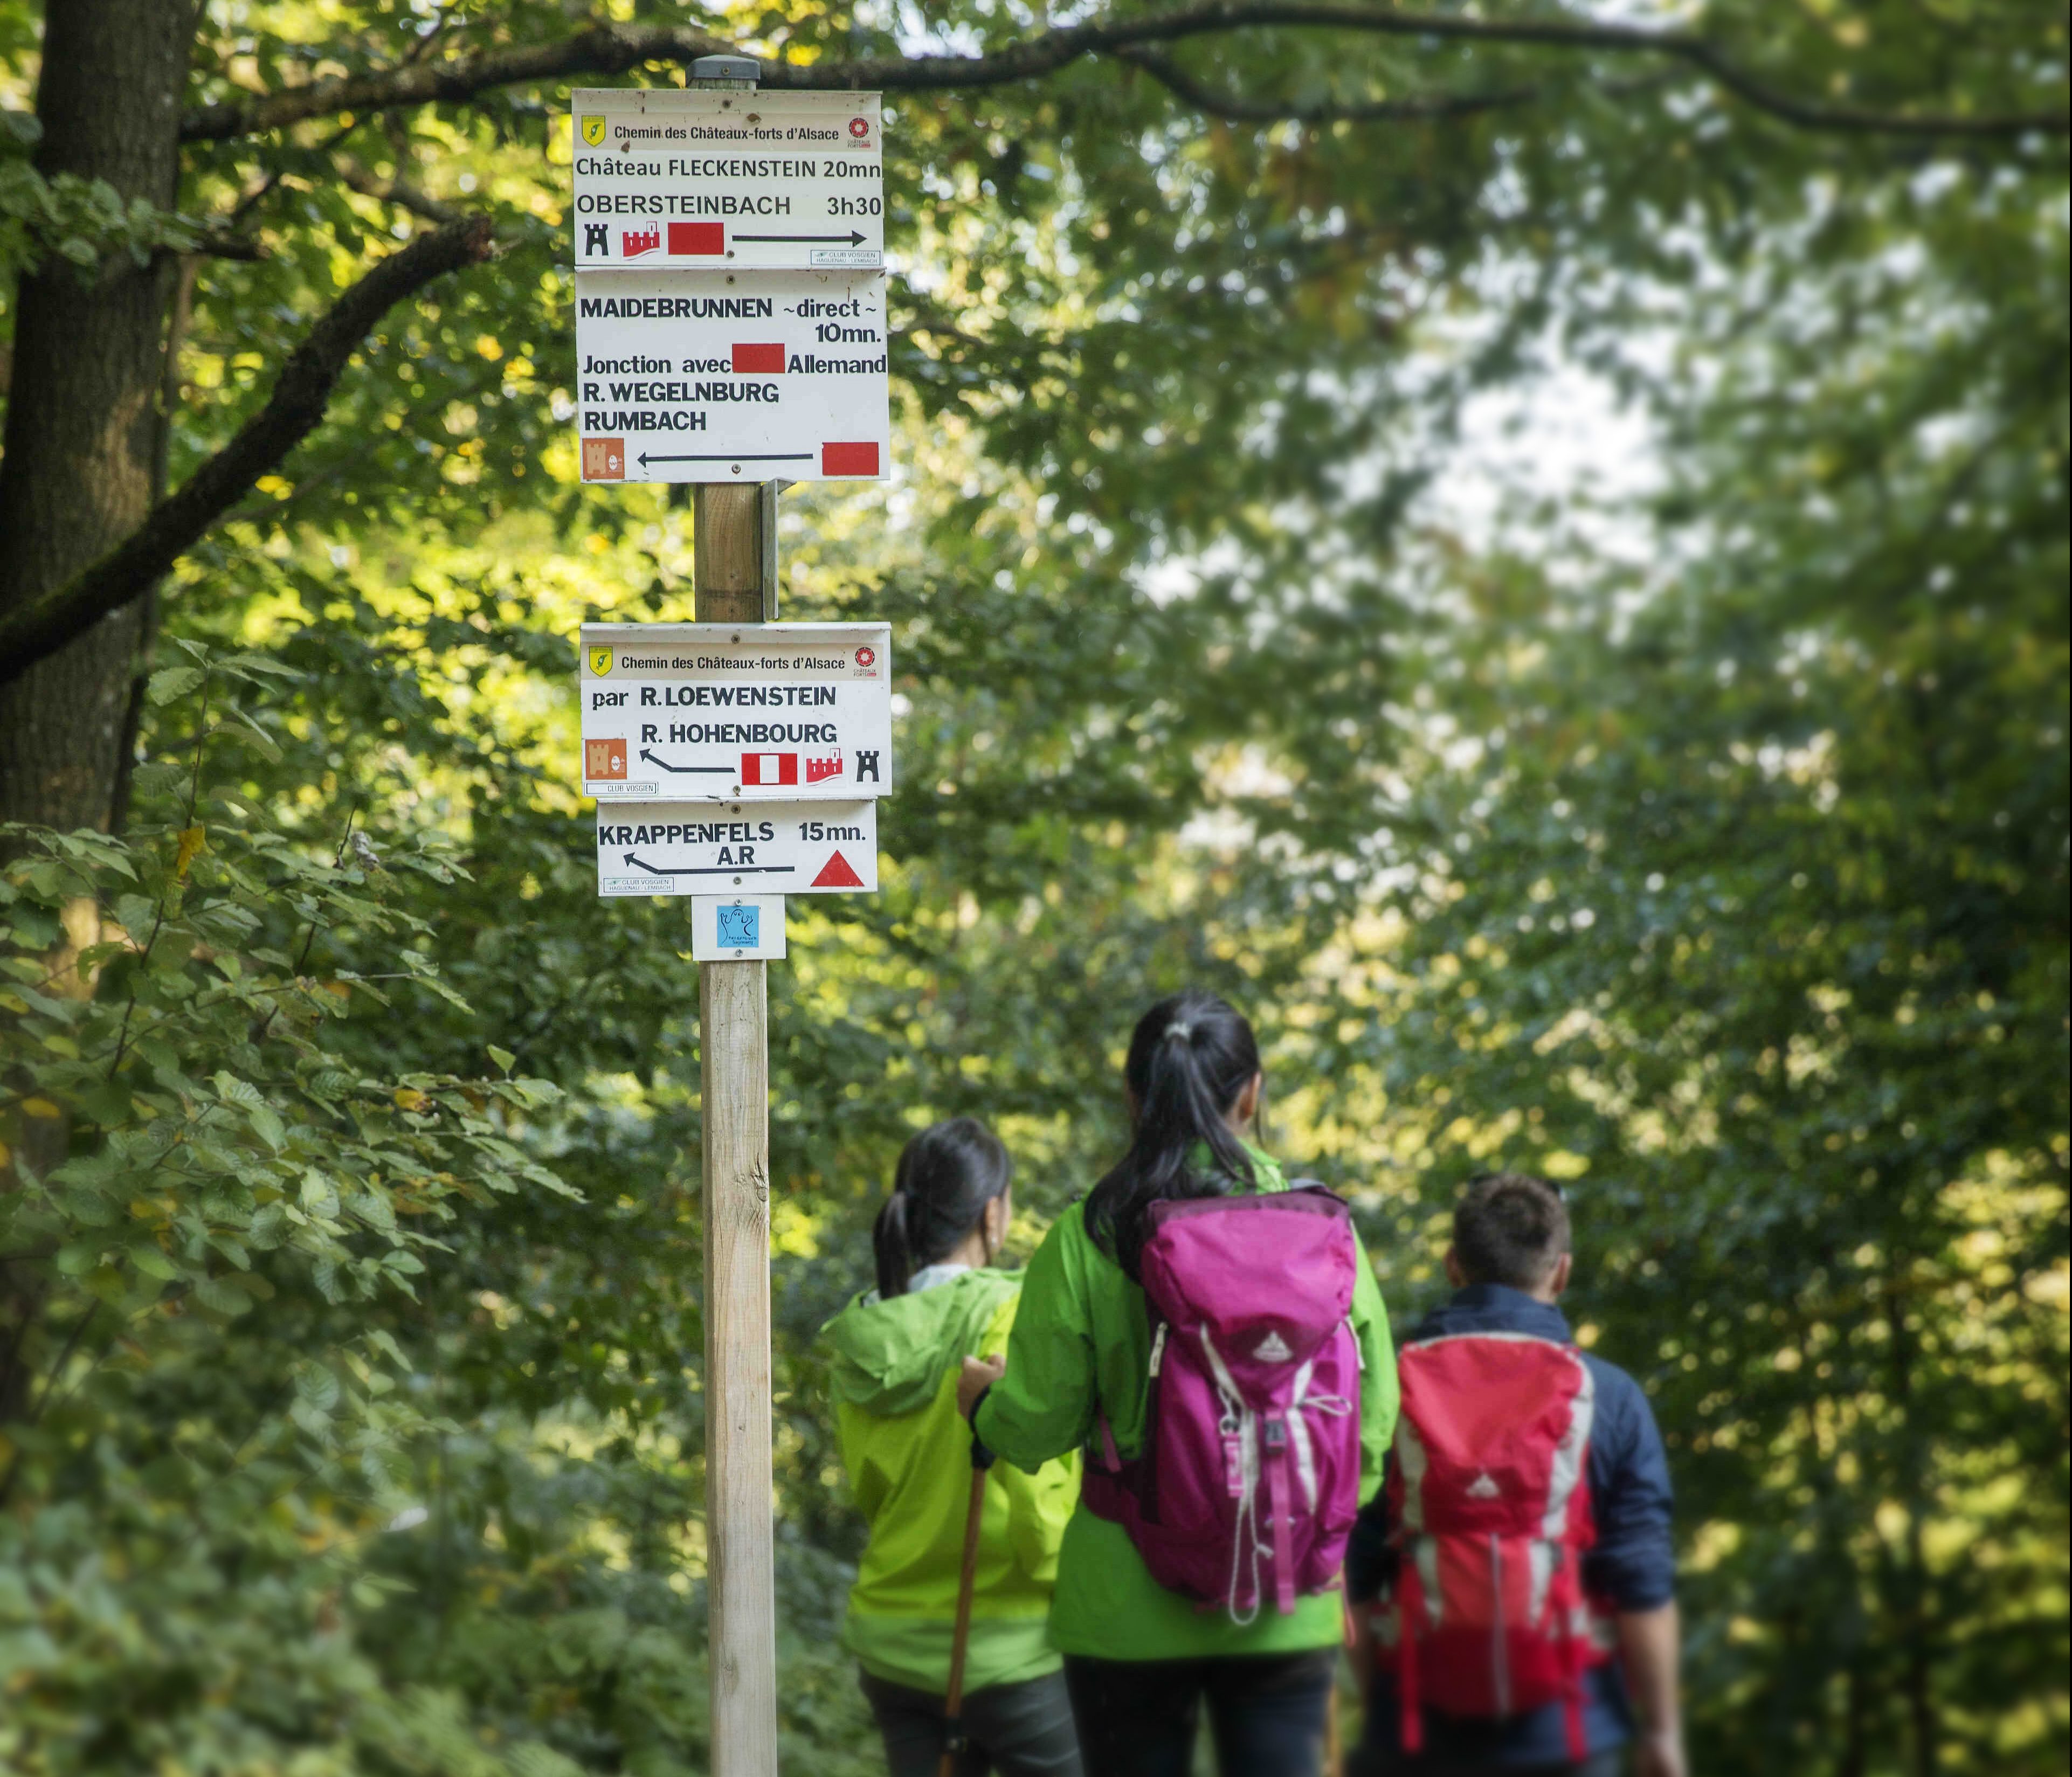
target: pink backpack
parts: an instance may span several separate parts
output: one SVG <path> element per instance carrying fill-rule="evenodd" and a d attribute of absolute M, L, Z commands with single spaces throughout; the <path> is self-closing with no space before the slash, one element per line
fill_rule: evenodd
<path fill-rule="evenodd" d="M 1124 1525 L 1158 1583 L 1250 1623 L 1269 1594 L 1283 1615 L 1302 1596 L 1335 1589 L 1359 1497 L 1359 1351 L 1347 1320 L 1359 1253 L 1346 1204 L 1321 1186 L 1302 1185 L 1282 1192 L 1160 1203 L 1150 1207 L 1141 1269 L 1153 1331 L 1143 1453 L 1130 1463 L 1120 1460 L 1105 1414 L 1100 1420 L 1103 1454 L 1086 1468 L 1082 1496 L 1091 1512 Z"/>
<path fill-rule="evenodd" d="M 1594 1403 L 1591 1372 L 1572 1347 L 1527 1335 L 1491 1333 L 1449 1336 L 1407 1346 L 1398 1361 L 1403 1399 L 1388 1491 L 1399 1562 L 1394 1593 L 1375 1612 L 1378 1659 L 1398 1675 L 1404 1750 L 1422 1750 L 1424 1704 L 1465 1717 L 1505 1717 L 1560 1701 L 1565 1706 L 1570 1757 L 1586 1757 L 1582 1715 L 1584 1670 L 1609 1656 L 1597 1643 L 1581 1580 L 1581 1556 L 1595 1540 L 1586 1474 Z"/>

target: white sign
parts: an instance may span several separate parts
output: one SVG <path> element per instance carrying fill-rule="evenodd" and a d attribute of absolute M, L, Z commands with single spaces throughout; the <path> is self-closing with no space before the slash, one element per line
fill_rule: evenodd
<path fill-rule="evenodd" d="M 732 274 L 585 272 L 576 275 L 578 422 L 583 480 L 677 483 L 883 478 L 890 464 L 886 283 L 878 274 L 770 271 L 737 278 Z"/>
<path fill-rule="evenodd" d="M 702 895 L 692 896 L 692 950 L 693 960 L 700 962 L 751 960 L 780 960 L 787 956 L 785 899 L 782 895 L 743 895 L 725 898 Z"/>
<path fill-rule="evenodd" d="M 881 268 L 884 262 L 882 144 L 879 94 L 835 92 L 765 93 L 629 88 L 579 91 L 574 95 L 574 237 L 577 268 Z"/>
<path fill-rule="evenodd" d="M 874 891 L 878 886 L 876 804 L 865 800 L 848 803 L 600 804 L 598 815 L 598 888 L 602 896 L 697 895 Z"/>
<path fill-rule="evenodd" d="M 852 800 L 882 795 L 889 789 L 891 729 L 889 624 L 586 624 L 582 628 L 579 682 L 584 793 L 602 800 L 623 799 L 748 800 Z"/>

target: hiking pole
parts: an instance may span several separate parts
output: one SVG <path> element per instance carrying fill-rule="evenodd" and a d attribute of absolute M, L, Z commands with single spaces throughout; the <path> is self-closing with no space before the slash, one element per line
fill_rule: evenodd
<path fill-rule="evenodd" d="M 982 1524 L 986 1475 L 996 1458 L 974 1434 L 971 1446 L 972 1471 L 945 1713 L 947 1734 L 939 1768 L 939 1777 L 956 1777 L 956 1767 L 969 1742 L 961 1730 L 964 1682 Z"/>

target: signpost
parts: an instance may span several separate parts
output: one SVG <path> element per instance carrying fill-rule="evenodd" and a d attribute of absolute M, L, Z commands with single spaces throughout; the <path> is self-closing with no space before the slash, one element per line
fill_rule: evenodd
<path fill-rule="evenodd" d="M 781 268 L 881 269 L 884 264 L 882 150 L 879 96 L 874 93 L 750 93 L 699 90 L 601 89 L 574 94 L 575 265 L 581 270 L 630 267 L 714 269 Z"/>
<path fill-rule="evenodd" d="M 882 478 L 890 459 L 884 279 L 877 274 L 780 270 L 754 274 L 626 271 L 577 274 L 578 409 L 584 480 L 684 482 Z"/>
<path fill-rule="evenodd" d="M 811 625 L 584 625 L 582 632 L 582 722 L 584 793 L 604 801 L 646 798 L 774 800 L 876 796 L 887 786 L 890 753 L 890 625 L 861 623 Z"/>
<path fill-rule="evenodd" d="M 876 803 L 864 801 L 775 804 L 601 804 L 597 821 L 598 891 L 601 896 L 713 895 L 726 891 L 805 893 L 869 892 L 878 887 Z"/>
<path fill-rule="evenodd" d="M 574 223 L 580 472 L 583 481 L 694 483 L 695 624 L 585 626 L 580 675 L 584 792 L 596 797 L 599 895 L 689 896 L 700 989 L 705 1337 L 706 1524 L 713 1777 L 776 1777 L 776 1708 L 772 1522 L 767 960 L 785 955 L 784 894 L 870 892 L 878 886 L 876 806 L 890 779 L 890 632 L 885 624 L 765 625 L 775 614 L 775 485 L 812 479 L 884 479 L 890 464 L 880 100 L 874 93 L 758 93 L 753 60 L 716 56 L 695 63 L 691 89 L 584 91 L 574 94 Z"/>

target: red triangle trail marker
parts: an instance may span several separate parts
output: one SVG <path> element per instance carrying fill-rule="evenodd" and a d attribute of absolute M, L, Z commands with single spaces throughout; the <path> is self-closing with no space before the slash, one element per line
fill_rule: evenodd
<path fill-rule="evenodd" d="M 850 887 L 861 888 L 863 882 L 838 849 L 834 852 L 810 886 L 817 888 Z"/>

